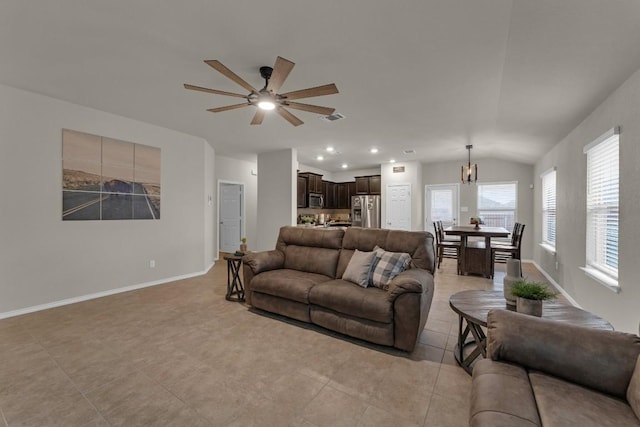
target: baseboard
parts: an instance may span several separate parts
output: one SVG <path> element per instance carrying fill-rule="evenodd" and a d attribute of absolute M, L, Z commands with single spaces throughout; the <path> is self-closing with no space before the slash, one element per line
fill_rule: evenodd
<path fill-rule="evenodd" d="M 573 297 L 570 296 L 565 289 L 560 286 L 545 270 L 533 260 L 528 260 L 523 262 L 529 262 L 533 264 L 545 277 L 572 305 L 579 308 L 582 308 Z"/>
<path fill-rule="evenodd" d="M 61 300 L 48 303 L 0 313 L 0 319 L 8 318 L 53 308 L 85 301 L 144 288 L 199 276 L 207 274 L 215 264 L 213 261 L 206 270 L 157 280 L 143 283 L 99 292 Z"/>

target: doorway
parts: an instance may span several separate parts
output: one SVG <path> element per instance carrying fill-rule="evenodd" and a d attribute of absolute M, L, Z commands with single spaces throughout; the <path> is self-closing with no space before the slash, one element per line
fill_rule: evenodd
<path fill-rule="evenodd" d="M 386 224 L 385 228 L 411 231 L 411 184 L 393 184 L 386 186 Z"/>
<path fill-rule="evenodd" d="M 425 230 L 433 231 L 433 222 L 438 220 L 442 221 L 444 227 L 455 225 L 459 224 L 459 184 L 444 184 L 440 185 L 425 185 L 425 211 L 426 215 L 425 222 Z"/>
<path fill-rule="evenodd" d="M 244 184 L 240 183 L 219 181 L 218 186 L 218 222 L 219 252 L 234 253 L 239 247 L 245 228 L 244 201 Z"/>

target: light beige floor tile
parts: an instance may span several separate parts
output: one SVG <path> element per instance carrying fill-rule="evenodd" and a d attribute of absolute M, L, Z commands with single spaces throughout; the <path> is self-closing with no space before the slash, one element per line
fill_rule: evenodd
<path fill-rule="evenodd" d="M 303 411 L 302 416 L 307 420 L 319 427 L 342 427 L 357 426 L 365 411 L 369 405 L 365 402 L 357 398 L 342 392 L 329 386 L 325 386 Z"/>
<path fill-rule="evenodd" d="M 432 330 L 424 329 L 422 333 L 419 338 L 419 342 L 426 345 L 430 345 L 430 346 L 444 349 L 446 347 L 448 336 L 448 334 L 437 332 Z"/>
<path fill-rule="evenodd" d="M 374 406 L 368 406 L 365 412 L 357 425 L 359 427 L 386 427 L 390 426 L 397 427 L 418 427 L 422 426 L 422 423 L 416 423 L 409 420 L 396 414 L 382 410 Z"/>
<path fill-rule="evenodd" d="M 458 366 L 445 365 L 443 364 L 440 369 L 434 390 L 434 393 L 439 395 L 446 396 L 450 399 L 458 401 L 462 403 L 468 402 L 470 397 L 471 383 L 471 376 L 468 374 Z"/>
<path fill-rule="evenodd" d="M 426 427 L 430 426 L 439 427 L 467 427 L 469 424 L 469 420 L 468 416 L 469 412 L 469 405 L 463 403 L 458 399 L 451 399 L 435 394 L 434 393 L 424 425 Z"/>

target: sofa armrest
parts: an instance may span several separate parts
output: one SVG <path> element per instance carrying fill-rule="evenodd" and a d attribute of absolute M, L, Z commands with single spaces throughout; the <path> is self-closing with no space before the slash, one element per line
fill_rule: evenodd
<path fill-rule="evenodd" d="M 494 360 L 504 360 L 547 373 L 590 388 L 617 396 L 624 399 L 640 350 L 640 337 L 631 334 L 590 328 L 536 317 L 503 310 L 493 310 L 488 313 L 487 356 Z"/>
<path fill-rule="evenodd" d="M 387 292 L 387 297 L 389 301 L 393 301 L 400 295 L 406 293 L 423 293 L 431 287 L 433 287 L 433 278 L 427 270 L 417 268 L 413 268 L 404 271 L 393 278 L 389 285 Z"/>
<path fill-rule="evenodd" d="M 270 250 L 272 251 L 257 252 L 248 254 L 243 257 L 243 263 L 249 267 L 254 275 L 266 271 L 284 268 L 284 256 L 283 252 L 276 250 Z"/>

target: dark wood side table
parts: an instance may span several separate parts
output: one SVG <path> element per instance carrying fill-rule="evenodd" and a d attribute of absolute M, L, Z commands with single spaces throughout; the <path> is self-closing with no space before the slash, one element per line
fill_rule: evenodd
<path fill-rule="evenodd" d="M 223 257 L 227 262 L 227 271 L 228 275 L 227 288 L 225 299 L 230 301 L 245 302 L 245 292 L 240 276 L 240 269 L 242 265 L 242 256 L 232 255 L 228 255 Z"/>
<path fill-rule="evenodd" d="M 459 316 L 458 341 L 454 353 L 456 360 L 467 373 L 472 374 L 472 363 L 481 355 L 486 358 L 486 335 L 483 329 L 487 327 L 487 313 L 493 309 L 505 309 L 515 311 L 508 307 L 501 291 L 468 290 L 457 293 L 450 297 L 450 306 Z M 614 330 L 610 323 L 594 314 L 560 301 L 553 300 L 543 302 L 543 318 L 599 329 Z M 474 346 L 465 357 L 465 347 Z M 468 340 L 470 334 L 472 335 L 472 339 Z"/>

